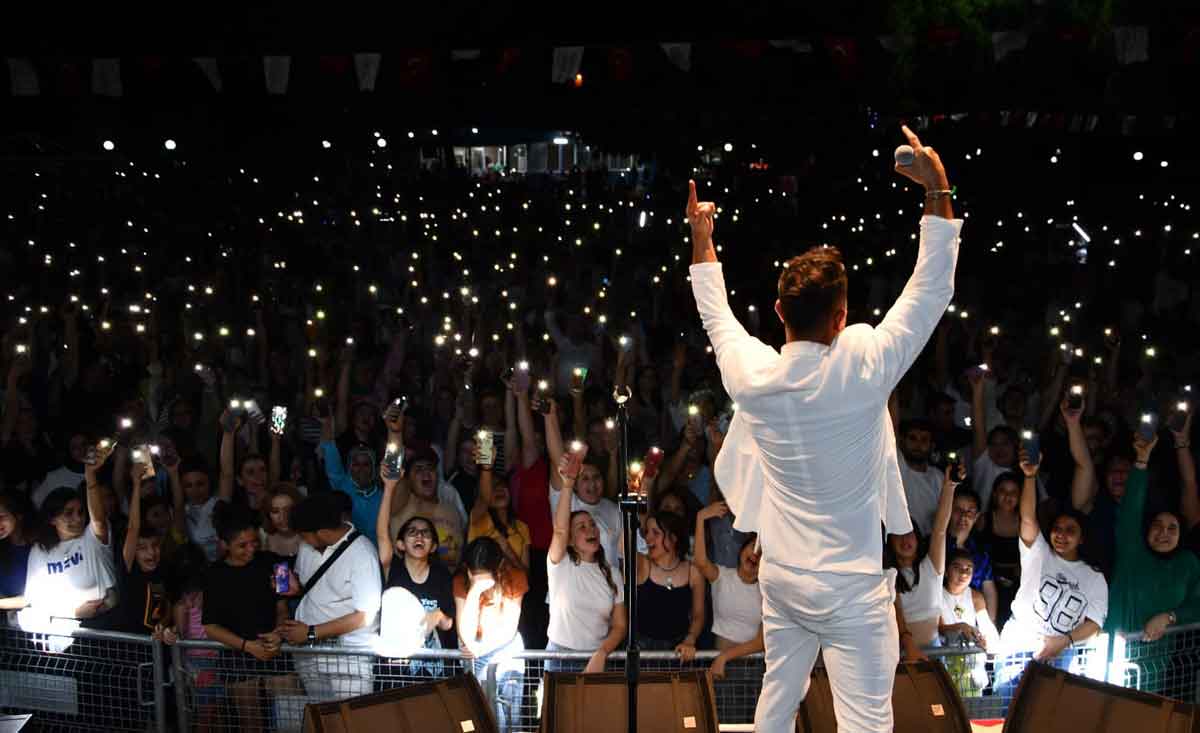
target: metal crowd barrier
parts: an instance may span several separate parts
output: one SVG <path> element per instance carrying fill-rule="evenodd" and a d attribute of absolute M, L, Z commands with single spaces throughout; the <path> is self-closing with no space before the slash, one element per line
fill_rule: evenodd
<path fill-rule="evenodd" d="M 457 650 L 427 651 L 405 658 L 382 657 L 369 649 L 332 646 L 286 647 L 277 659 L 262 663 L 212 642 L 181 642 L 169 648 L 145 636 L 84 630 L 52 635 L 0 626 L 0 713 L 33 712 L 32 730 L 111 731 L 300 731 L 305 705 L 470 673 L 478 677 L 506 732 L 537 731 L 540 721 L 542 675 L 548 666 L 577 671 L 587 665 L 588 654 L 527 651 L 501 662 L 464 659 Z M 1072 672 L 1188 702 L 1200 702 L 1200 624 L 1173 629 L 1159 641 L 1145 642 L 1140 635 L 1101 636 L 1051 663 Z M 945 664 L 972 718 L 1003 718 L 1015 687 L 1012 678 L 1025 664 L 1029 654 L 1001 660 L 972 647 L 927 649 L 927 654 Z M 714 682 L 720 722 L 730 730 L 750 730 L 764 669 L 761 654 L 727 663 L 725 678 Z M 693 662 L 683 663 L 670 652 L 643 652 L 644 670 L 670 671 L 708 668 L 717 652 L 701 650 Z M 609 656 L 607 671 L 624 671 L 625 654 L 619 651 Z"/>

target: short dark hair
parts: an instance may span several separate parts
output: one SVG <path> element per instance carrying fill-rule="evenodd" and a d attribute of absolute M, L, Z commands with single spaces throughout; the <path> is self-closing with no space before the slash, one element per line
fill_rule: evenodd
<path fill-rule="evenodd" d="M 937 391 L 930 394 L 927 398 L 927 413 L 931 413 L 935 408 L 947 403 L 953 408 L 956 404 L 956 400 L 945 392 Z"/>
<path fill-rule="evenodd" d="M 977 512 L 982 512 L 984 508 L 981 497 L 977 492 L 970 488 L 965 486 L 961 486 L 955 489 L 954 495 L 954 499 L 964 498 L 970 500 L 975 504 Z M 1008 474 L 1001 474 L 1002 476 Z"/>
<path fill-rule="evenodd" d="M 848 289 L 848 280 L 840 251 L 834 247 L 823 246 L 814 248 L 786 262 L 778 282 L 778 295 L 785 324 L 793 333 L 806 334 L 818 329 L 822 324 L 846 298 Z"/>
<path fill-rule="evenodd" d="M 987 444 L 990 446 L 994 438 L 998 435 L 1003 435 L 1008 438 L 1011 443 L 1015 446 L 1020 446 L 1020 439 L 1016 430 L 1010 426 L 1004 425 L 993 427 L 989 432 L 987 438 Z"/>
<path fill-rule="evenodd" d="M 927 432 L 931 434 L 934 432 L 932 424 L 928 419 L 922 418 L 912 418 L 901 421 L 899 432 L 900 437 L 905 437 L 909 432 L 914 430 Z"/>
<path fill-rule="evenodd" d="M 336 529 L 343 526 L 343 516 L 344 508 L 343 504 L 339 499 L 340 492 L 321 492 L 307 497 L 291 508 L 290 522 L 293 529 L 298 532 L 314 532 L 324 529 Z"/>

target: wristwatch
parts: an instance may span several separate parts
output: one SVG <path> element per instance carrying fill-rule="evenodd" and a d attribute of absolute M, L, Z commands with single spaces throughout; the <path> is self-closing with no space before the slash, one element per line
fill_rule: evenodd
<path fill-rule="evenodd" d="M 1168 613 L 1168 621 L 1169 625 L 1177 625 L 1177 615 L 1173 610 Z"/>
<path fill-rule="evenodd" d="M 307 631 L 307 641 L 309 645 L 315 645 L 317 641 L 316 627 L 313 625 L 309 625 Z"/>

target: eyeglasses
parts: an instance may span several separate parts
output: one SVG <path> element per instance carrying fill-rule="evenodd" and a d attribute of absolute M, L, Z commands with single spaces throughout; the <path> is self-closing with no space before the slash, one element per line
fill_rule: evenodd
<path fill-rule="evenodd" d="M 968 519 L 974 519 L 979 516 L 979 512 L 976 510 L 964 510 L 955 508 L 954 511 L 958 513 L 962 516 Z"/>
<path fill-rule="evenodd" d="M 432 539 L 434 536 L 433 530 L 426 528 L 418 528 L 414 527 L 407 530 L 405 534 L 405 538 L 421 538 Z"/>

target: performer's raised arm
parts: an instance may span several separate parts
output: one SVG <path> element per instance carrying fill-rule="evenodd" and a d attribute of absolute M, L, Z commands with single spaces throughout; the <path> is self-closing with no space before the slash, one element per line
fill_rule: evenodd
<path fill-rule="evenodd" d="M 916 135 L 906 127 L 901 127 L 915 155 L 912 164 L 907 166 L 895 165 L 897 172 L 919 184 L 925 189 L 924 210 L 916 266 L 902 293 L 873 332 L 874 348 L 868 356 L 868 377 L 885 395 L 889 394 L 923 349 L 949 304 L 954 291 L 954 278 L 961 221 L 954 220 L 947 175 L 937 153 L 930 147 L 923 146 Z"/>
<path fill-rule="evenodd" d="M 689 196 L 686 213 L 692 232 L 693 256 L 690 271 L 693 292 L 703 324 L 713 348 L 726 390 L 736 400 L 755 366 L 761 366 L 764 359 L 779 358 L 776 351 L 748 333 L 732 312 L 728 303 L 722 267 L 717 258 L 713 238 L 716 203 L 698 201 L 695 181 L 689 181 Z"/>

